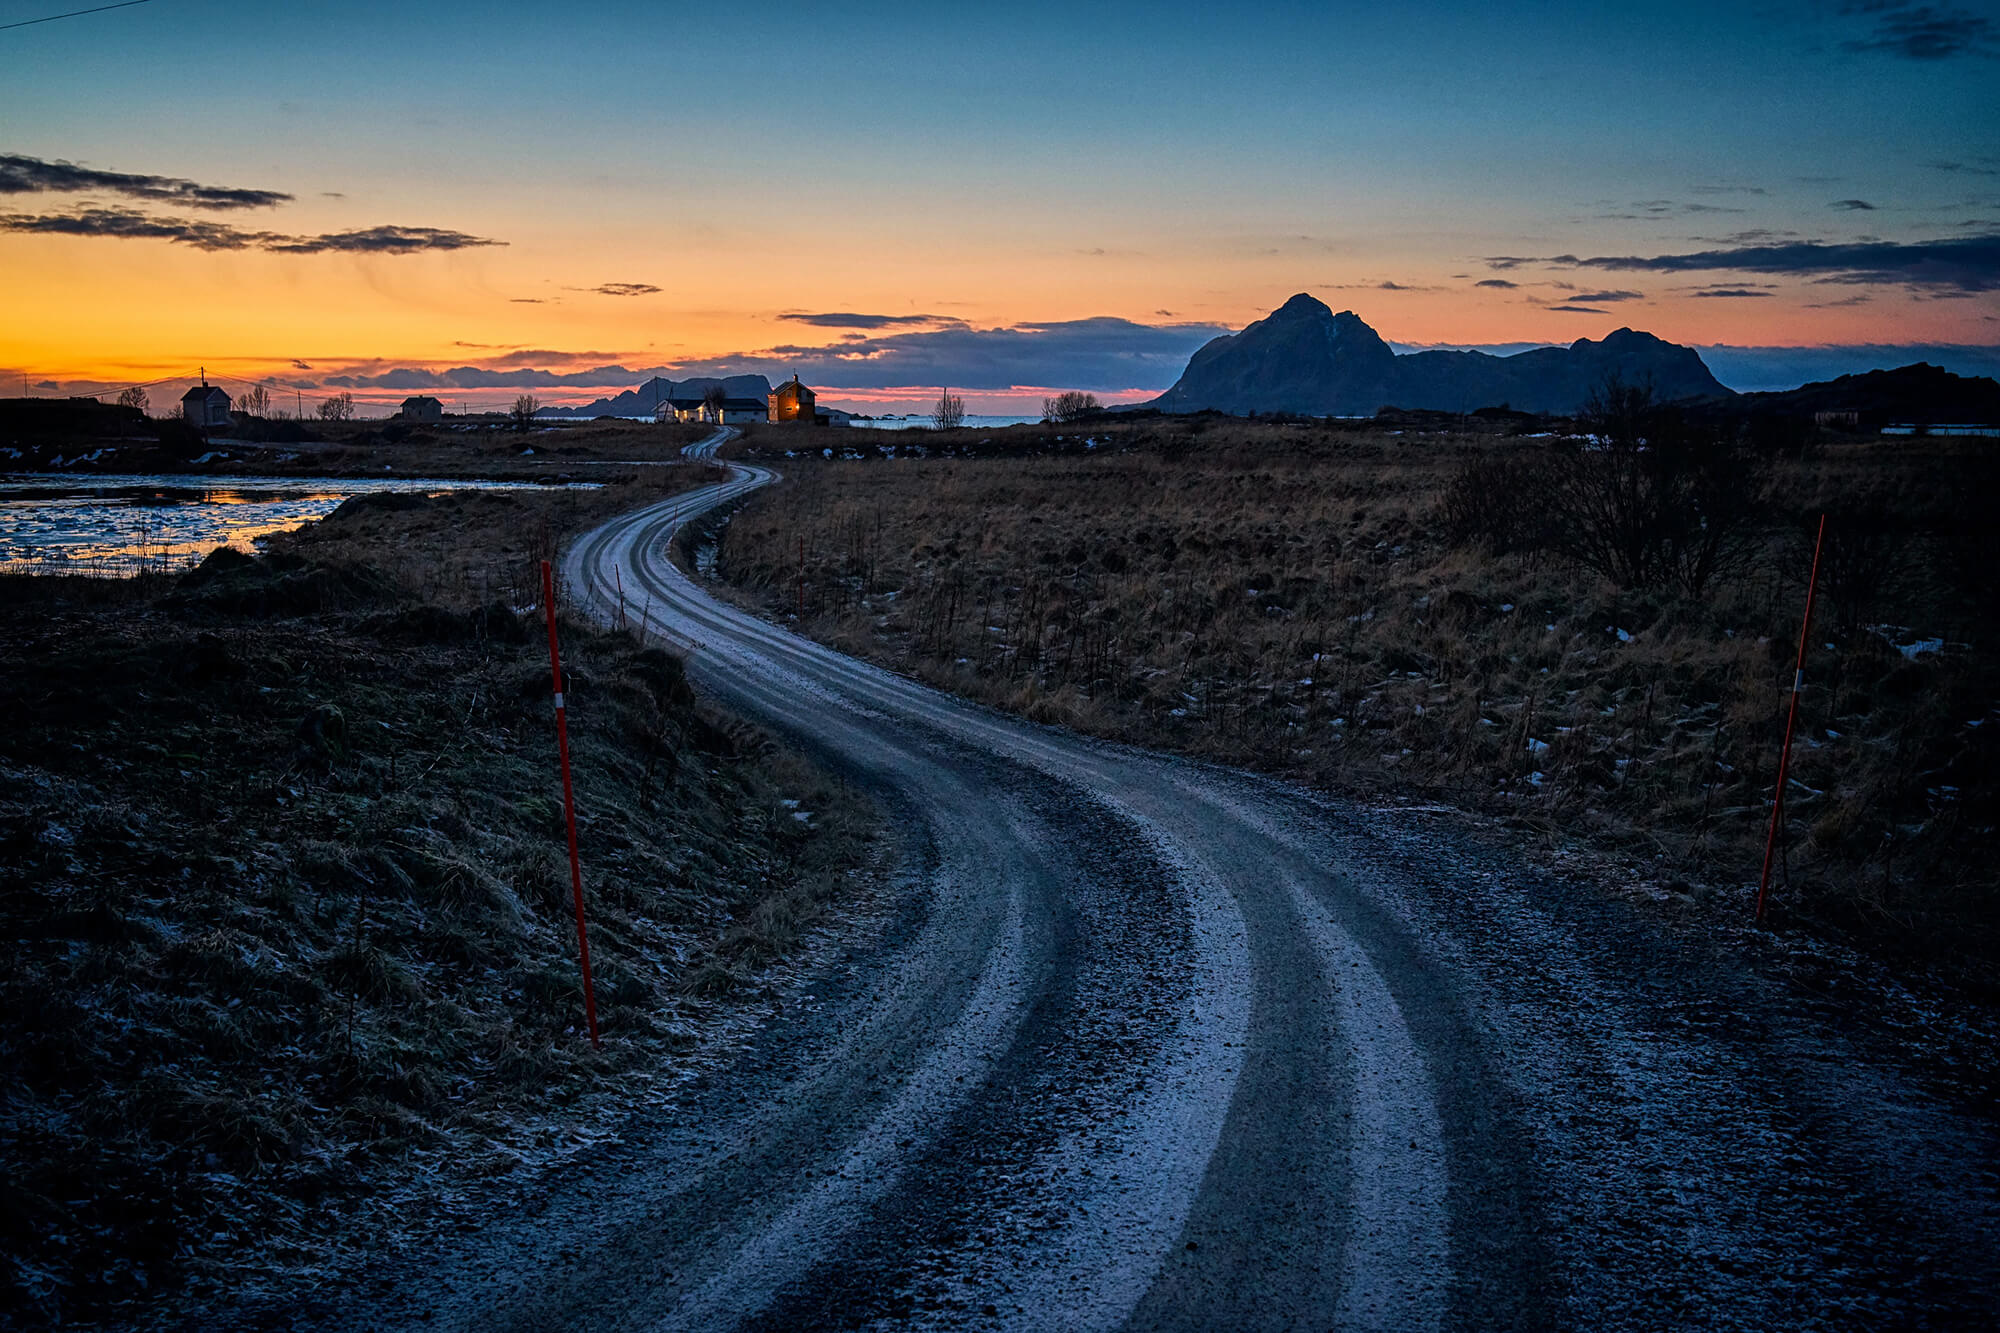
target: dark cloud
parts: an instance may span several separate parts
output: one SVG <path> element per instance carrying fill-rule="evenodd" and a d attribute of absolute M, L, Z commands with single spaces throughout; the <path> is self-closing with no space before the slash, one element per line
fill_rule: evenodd
<path fill-rule="evenodd" d="M 125 239 L 162 239 L 209 251 L 257 249 L 271 242 L 292 239 L 277 233 L 245 230 L 228 224 L 198 220 L 151 217 L 131 209 L 86 209 L 65 215 L 0 214 L 0 231 Z"/>
<path fill-rule="evenodd" d="M 1349 291 L 1356 290 L 1398 292 L 1418 292 L 1438 290 L 1436 287 L 1402 283 L 1394 280 L 1380 280 L 1332 284 L 1315 284 L 1311 290 L 1334 291 Z"/>
<path fill-rule="evenodd" d="M 1844 199 L 1832 202 L 1829 206 L 1833 208 L 1851 211 L 1875 211 L 1875 206 L 1861 199 Z"/>
<path fill-rule="evenodd" d="M 1798 276 L 1834 283 L 1897 285 L 1941 291 L 1983 292 L 2000 288 L 2000 233 L 1932 241 L 1900 242 L 1872 240 L 1849 243 L 1800 242 L 1744 246 L 1682 254 L 1580 258 L 1566 254 L 1538 260 L 1502 256 L 1487 262 L 1503 270 L 1531 262 L 1623 272 L 1688 272 L 1721 271 Z"/>
<path fill-rule="evenodd" d="M 2000 169 L 1954 161 L 1938 161 L 1927 164 L 1933 169 L 1952 174 L 1966 174 L 1990 177 L 2000 176 Z"/>
<path fill-rule="evenodd" d="M 2000 52 L 2000 37 L 1991 18 L 1955 6 L 1913 3 L 1909 0 L 1860 0 L 1843 6 L 1842 14 L 1872 18 L 1875 27 L 1869 37 L 1845 41 L 1842 48 L 1851 52 L 1885 52 L 1913 60 L 1936 61 L 1963 55 L 1991 57 Z"/>
<path fill-rule="evenodd" d="M 1624 290 L 1606 290 L 1608 291 L 1578 292 L 1565 299 L 1574 304 L 1602 304 L 1647 299 L 1642 292 Z"/>
<path fill-rule="evenodd" d="M 1483 261 L 1491 268 L 1501 271 L 1511 271 L 1525 266 L 1545 264 L 1554 265 L 1576 265 L 1579 261 L 1575 255 L 1560 255 L 1551 257 L 1496 256 L 1485 257 Z"/>
<path fill-rule="evenodd" d="M 591 290 L 599 294 L 617 297 L 632 297 L 659 294 L 663 289 L 655 285 L 647 283 L 619 282 L 612 282 L 603 284 Z"/>
<path fill-rule="evenodd" d="M 594 388 L 631 385 L 663 372 L 662 368 L 630 368 L 620 365 L 604 365 L 571 372 L 558 372 L 530 367 L 463 366 L 440 370 L 400 367 L 374 372 L 361 372 L 327 376 L 322 382 L 322 387 L 401 390 L 433 389 Z"/>
<path fill-rule="evenodd" d="M 1744 184 L 1710 183 L 1693 185 L 1691 189 L 1694 193 L 1714 195 L 1719 194 L 1745 194 L 1762 197 L 1768 193 L 1767 188 Z"/>
<path fill-rule="evenodd" d="M 1715 288 L 1693 291 L 1690 295 L 1699 298 L 1765 298 L 1772 295 L 1769 291 L 1745 288 Z"/>
<path fill-rule="evenodd" d="M 276 191 L 203 185 L 188 179 L 95 170 L 64 161 L 47 161 L 18 154 L 0 154 L 0 194 L 63 193 L 102 191 L 137 199 L 166 202 L 188 207 L 217 211 L 270 207 L 293 201 L 293 195 Z"/>
<path fill-rule="evenodd" d="M 850 329 L 876 329 L 899 326 L 910 326 L 962 322 L 953 318 L 929 314 L 883 315 L 846 312 L 789 312 L 778 315 L 777 319 L 819 327 Z"/>
<path fill-rule="evenodd" d="M 301 360 L 294 359 L 291 364 L 295 369 L 304 370 L 311 370 L 313 366 Z"/>
<path fill-rule="evenodd" d="M 1622 206 L 1632 211 L 1611 212 L 1596 215 L 1598 220 L 1651 220 L 1683 215 L 1728 214 L 1741 214 L 1747 211 L 1743 208 L 1725 205 L 1658 199 L 1632 202 Z M 1761 194 L 1762 190 L 1746 191 Z M 1716 187 L 1716 192 L 1721 192 L 1723 187 Z"/>
<path fill-rule="evenodd" d="M 1577 313 L 1604 314 L 1609 313 L 1603 309 L 1577 305 L 1567 304 L 1547 307 L 1549 311 L 1564 313 Z"/>
<path fill-rule="evenodd" d="M 547 302 L 542 298 L 510 298 L 510 303 L 525 304 L 542 304 Z"/>
<path fill-rule="evenodd" d="M 829 346 L 786 345 L 665 366 L 587 365 L 568 370 L 500 364 L 526 355 L 557 361 L 591 355 L 530 349 L 485 365 L 436 369 L 374 365 L 326 378 L 322 387 L 364 390 L 623 388 L 657 375 L 680 379 L 762 373 L 776 381 L 797 372 L 818 389 L 858 391 L 944 385 L 970 392 L 1010 391 L 1019 388 L 1076 387 L 1099 392 L 1164 389 L 1181 371 L 1194 351 L 1228 329 L 1202 324 L 1147 325 L 1116 318 L 1102 317 L 981 330 L 960 324 L 941 329 L 895 330 L 878 335 L 847 336 Z"/>
<path fill-rule="evenodd" d="M 1510 280 L 1489 278 L 1474 283 L 1475 287 L 1502 289 L 1518 289 L 1519 284 Z"/>
<path fill-rule="evenodd" d="M 262 247 L 276 252 L 305 254 L 338 252 L 353 253 L 405 254 L 433 251 L 449 251 L 503 245 L 507 243 L 448 229 L 385 225 L 368 228 L 308 237 L 291 237 Z"/>
<path fill-rule="evenodd" d="M 0 231 L 122 239 L 159 239 L 207 251 L 259 250 L 289 254 L 345 253 L 408 254 L 429 251 L 445 251 L 506 244 L 456 231 L 435 228 L 384 226 L 310 236 L 244 229 L 220 222 L 152 216 L 127 209 L 84 209 L 70 214 L 0 214 Z"/>

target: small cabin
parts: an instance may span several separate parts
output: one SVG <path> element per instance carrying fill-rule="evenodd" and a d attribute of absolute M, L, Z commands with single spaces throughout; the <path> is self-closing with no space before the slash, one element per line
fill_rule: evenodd
<path fill-rule="evenodd" d="M 812 390 L 802 384 L 796 373 L 792 380 L 780 385 L 769 394 L 768 409 L 768 421 L 772 423 L 786 423 L 801 422 L 812 425 L 816 419 L 816 396 Z"/>
<path fill-rule="evenodd" d="M 190 388 L 181 399 L 182 416 L 187 422 L 198 429 L 227 428 L 232 424 L 229 395 L 218 387 L 208 385 L 205 381 L 200 386 Z"/>
<path fill-rule="evenodd" d="M 441 421 L 443 414 L 443 406 L 440 400 L 435 397 L 426 395 L 417 395 L 405 399 L 398 414 L 404 421 L 419 421 L 430 422 Z"/>
<path fill-rule="evenodd" d="M 768 403 L 752 398 L 728 398 L 721 404 L 720 423 L 729 425 L 759 423 L 767 421 Z"/>

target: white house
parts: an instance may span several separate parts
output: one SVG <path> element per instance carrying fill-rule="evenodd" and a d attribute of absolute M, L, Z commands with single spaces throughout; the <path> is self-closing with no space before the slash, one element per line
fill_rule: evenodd
<path fill-rule="evenodd" d="M 184 419 L 198 429 L 227 428 L 232 424 L 229 395 L 218 387 L 210 386 L 204 381 L 200 386 L 190 388 L 181 398 L 181 407 Z"/>
<path fill-rule="evenodd" d="M 744 398 L 725 398 L 718 407 L 709 405 L 702 397 L 670 397 L 662 401 L 661 412 L 675 421 L 711 424 L 744 424 L 762 422 L 767 419 L 768 406 L 763 400 Z"/>

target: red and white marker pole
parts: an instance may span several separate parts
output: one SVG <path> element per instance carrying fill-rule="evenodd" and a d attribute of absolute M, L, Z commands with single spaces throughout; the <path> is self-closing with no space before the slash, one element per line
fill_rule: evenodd
<path fill-rule="evenodd" d="M 1821 514 L 1799 643 L 1785 735 L 1782 747 L 1772 814 L 1755 910 L 1755 921 L 1761 925 L 1766 921 L 1768 889 L 1774 860 L 1775 847 L 1784 808 L 1790 756 L 1803 685 L 1803 670 L 1816 591 L 1817 574 L 1826 526 L 1826 516 Z"/>
<path fill-rule="evenodd" d="M 581 878 L 567 733 L 563 675 L 561 670 L 555 615 L 555 601 L 551 561 L 542 560 L 541 568 L 553 681 L 553 690 L 572 886 L 588 1031 L 593 1048 L 600 1047 Z"/>

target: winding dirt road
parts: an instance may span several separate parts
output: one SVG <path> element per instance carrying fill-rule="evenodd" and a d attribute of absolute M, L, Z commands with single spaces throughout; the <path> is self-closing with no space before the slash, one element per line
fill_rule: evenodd
<path fill-rule="evenodd" d="M 713 599 L 665 556 L 679 524 L 775 480 L 765 468 L 736 466 L 728 483 L 676 496 L 588 533 L 563 562 L 572 597 L 602 607 L 650 601 L 650 629 L 683 642 L 701 688 L 813 751 L 890 811 L 905 853 L 886 925 L 837 951 L 731 1069 L 457 1249 L 421 1258 L 366 1307 L 326 1322 L 499 1329 L 823 1328 L 906 1323 L 1013 1328 L 1758 1328 L 1972 1323 L 1996 1308 L 1996 1134 L 1767 976 L 1750 941 L 1692 942 L 1617 900 L 1526 873 L 1498 834 L 1449 811 L 1330 802 L 1254 776 L 1094 741 L 985 710 L 846 657 Z"/>

